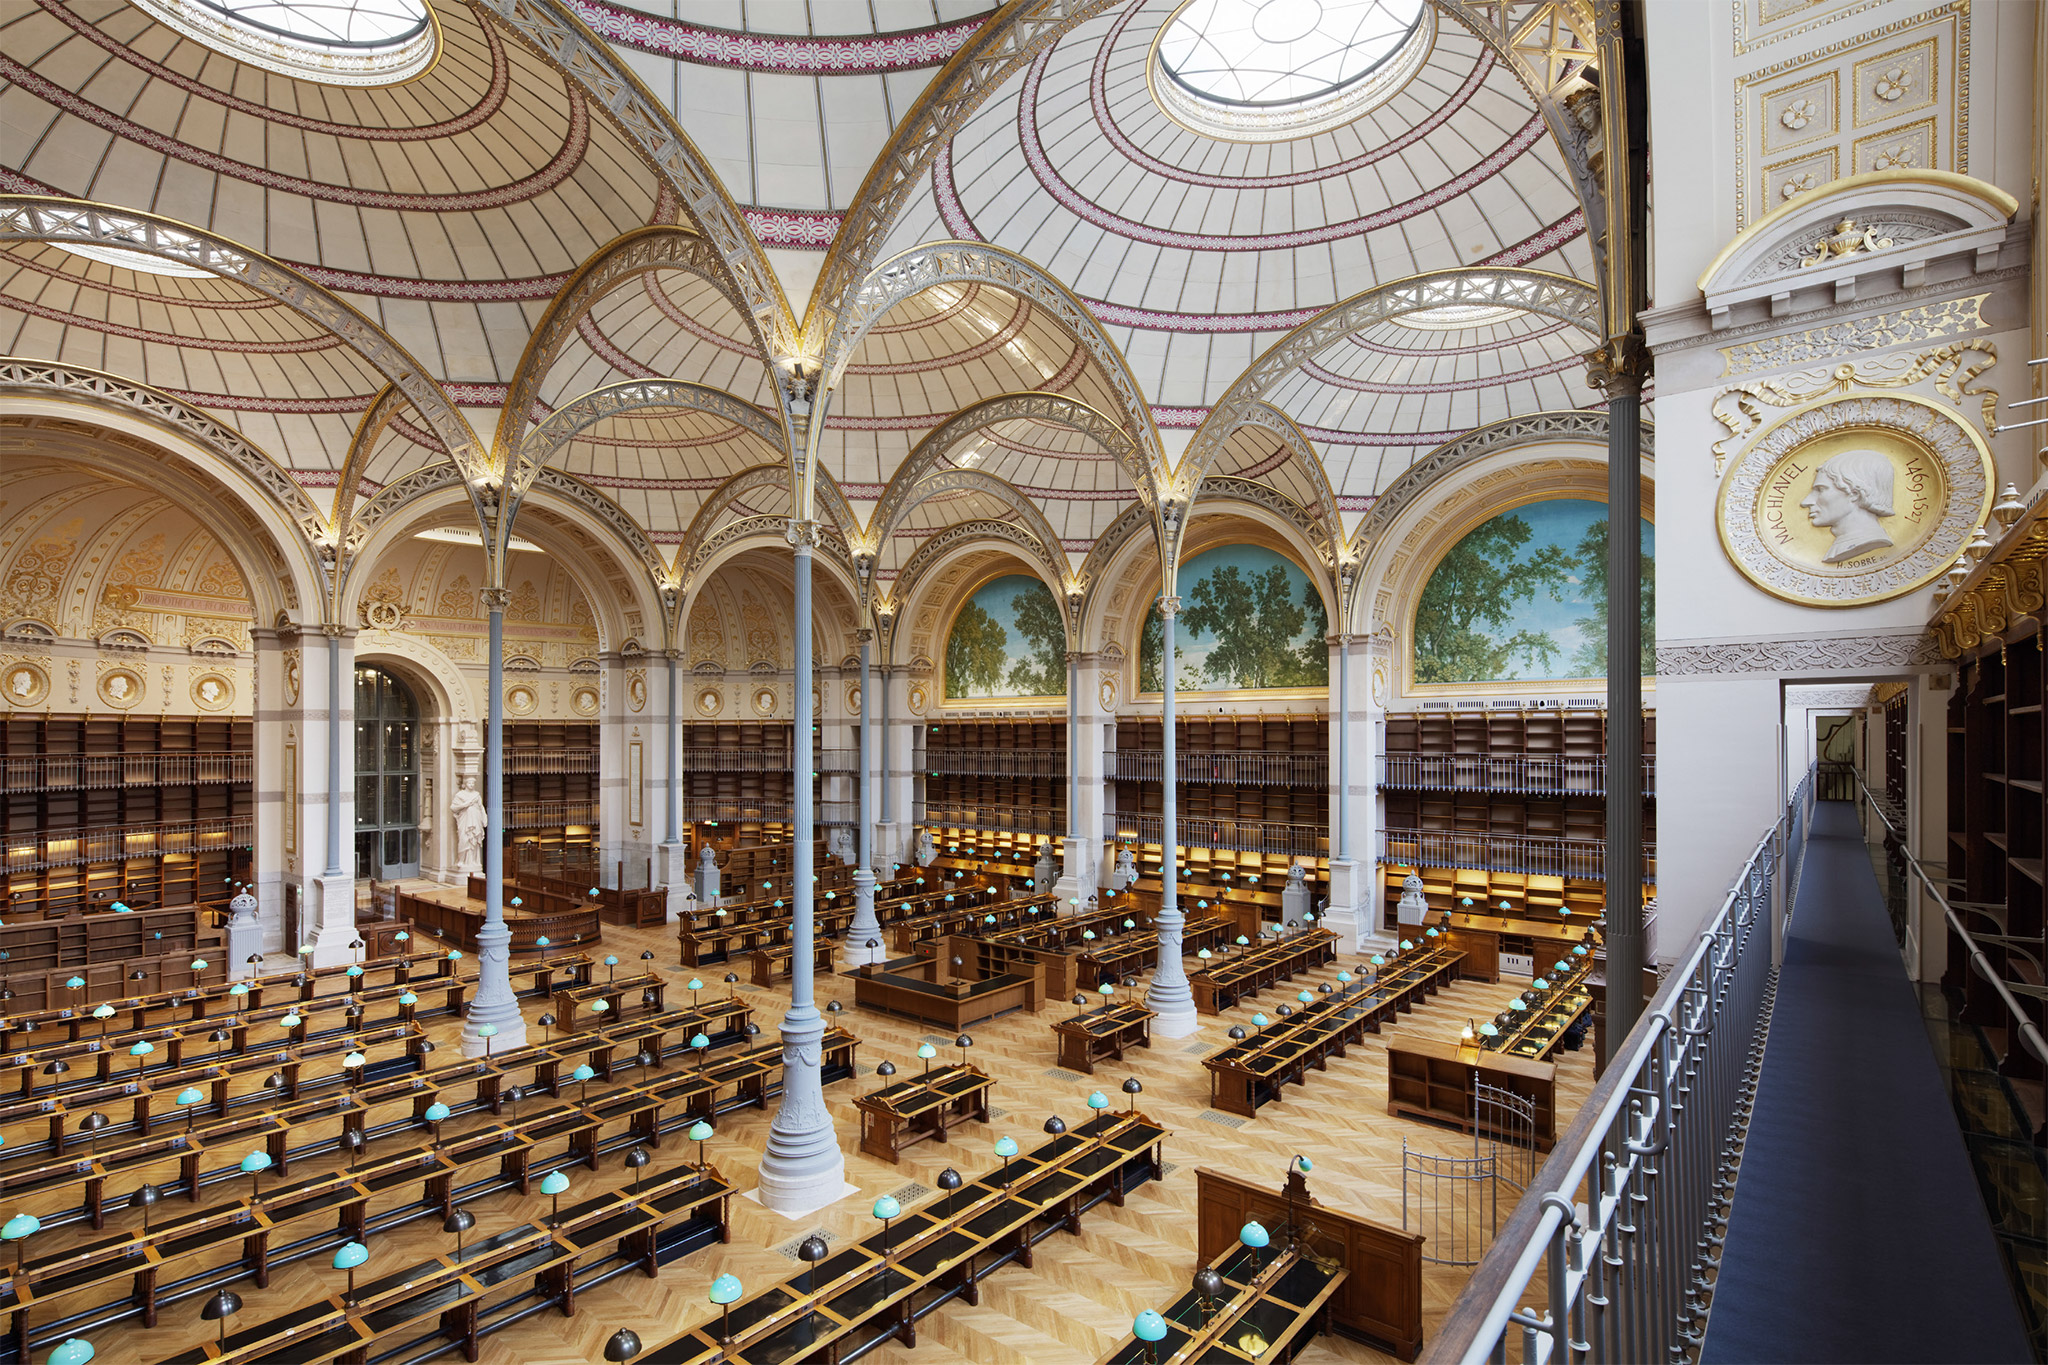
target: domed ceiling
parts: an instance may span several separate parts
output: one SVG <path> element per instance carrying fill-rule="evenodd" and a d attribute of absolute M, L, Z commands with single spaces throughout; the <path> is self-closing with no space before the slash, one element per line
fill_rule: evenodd
<path fill-rule="evenodd" d="M 599 0 L 434 2 L 428 29 L 406 28 L 422 0 L 234 0 L 256 39 L 210 42 L 195 0 L 23 0 L 0 15 L 0 76 L 7 94 L 0 191 L 63 215 L 65 199 L 148 216 L 65 246 L 14 218 L 0 224 L 0 351 L 152 386 L 230 426 L 308 488 L 367 498 L 429 465 L 504 466 L 552 412 L 647 383 L 547 447 L 551 464 L 668 557 L 713 525 L 788 514 L 789 497 L 753 470 L 789 461 L 771 349 L 825 346 L 875 263 L 966 250 L 968 265 L 891 296 L 838 357 L 817 438 L 825 516 L 848 545 L 869 538 L 885 582 L 935 533 L 965 521 L 1024 523 L 1073 569 L 1119 516 L 1166 485 L 1187 441 L 1268 347 L 1348 298 L 1421 273 L 1515 267 L 1590 280 L 1592 259 L 1573 179 L 1529 92 L 1501 52 L 1423 0 L 1147 0 L 997 11 L 965 0 L 672 0 L 660 14 Z M 1317 517 L 1360 511 L 1409 464 L 1446 440 L 1513 413 L 1597 405 L 1580 372 L 1587 333 L 1543 313 L 1501 310 L 1381 318 L 1342 335 L 1261 392 L 1306 445 L 1254 430 L 1212 432 L 1213 471 L 1263 484 Z M 262 34 L 313 13 L 391 33 L 391 70 L 328 71 L 265 55 Z M 176 237 L 182 226 L 256 256 L 225 272 L 206 253 L 120 246 Z M 429 38 L 432 61 L 401 74 Z"/>

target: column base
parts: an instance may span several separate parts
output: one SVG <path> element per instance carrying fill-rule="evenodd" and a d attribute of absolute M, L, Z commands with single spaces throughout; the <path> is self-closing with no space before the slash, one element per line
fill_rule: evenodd
<path fill-rule="evenodd" d="M 1181 1038 L 1194 1034 L 1199 1026 L 1199 1016 L 1192 1004 L 1179 1009 L 1161 1010 L 1148 1002 L 1148 1008 L 1155 1010 L 1155 1017 L 1151 1023 L 1151 1035 L 1156 1038 Z"/>
<path fill-rule="evenodd" d="M 868 867 L 856 867 L 853 877 L 855 904 L 855 915 L 844 936 L 841 961 L 843 969 L 850 969 L 871 963 L 879 963 L 886 959 L 887 951 L 884 932 L 878 922 L 874 910 L 875 875 Z M 877 946 L 871 948 L 866 945 L 873 940 Z"/>
<path fill-rule="evenodd" d="M 1358 952 L 1358 938 L 1356 913 L 1349 907 L 1340 907 L 1333 902 L 1320 919 L 1321 927 L 1338 935 L 1338 950 L 1340 954 L 1350 954 Z"/>
<path fill-rule="evenodd" d="M 1341 952 L 1356 953 L 1367 936 L 1377 931 L 1378 919 L 1370 892 L 1371 878 L 1376 866 L 1346 859 L 1332 861 L 1329 866 L 1330 882 L 1329 902 L 1322 920 L 1323 926 L 1338 933 L 1342 941 Z"/>
<path fill-rule="evenodd" d="M 689 850 L 685 843 L 663 843 L 656 849 L 656 864 L 663 883 L 667 890 L 666 919 L 667 923 L 676 923 L 684 912 L 686 900 L 695 901 L 696 895 L 690 879 Z"/>
<path fill-rule="evenodd" d="M 1063 839 L 1062 868 L 1051 890 L 1060 897 L 1059 911 L 1069 913 L 1085 909 L 1095 891 L 1089 841 L 1075 836 Z"/>
<path fill-rule="evenodd" d="M 487 1039 L 477 1035 L 473 1030 L 487 1020 L 466 1022 L 460 1038 L 461 1053 L 466 1058 L 478 1058 L 497 1051 L 504 1051 L 525 1046 L 527 1042 L 527 1026 L 523 1015 L 498 1025 L 499 1033 Z"/>
<path fill-rule="evenodd" d="M 313 896 L 316 930 L 308 939 L 314 950 L 310 960 L 314 967 L 346 966 L 359 960 L 359 952 L 350 946 L 357 938 L 354 925 L 356 888 L 353 877 L 339 876 L 313 878 Z M 300 945 L 286 945 L 286 951 L 296 953 Z"/>
<path fill-rule="evenodd" d="M 766 1209 L 791 1220 L 803 1219 L 850 1195 L 859 1193 L 859 1187 L 845 1180 L 843 1159 L 835 1168 L 814 1177 L 792 1180 L 762 1179 L 754 1190 L 743 1192 L 741 1197 L 756 1202 Z"/>
<path fill-rule="evenodd" d="M 259 974 L 263 970 L 260 962 L 253 964 L 247 960 L 253 955 L 260 957 L 264 950 L 262 925 L 255 914 L 246 917 L 238 916 L 231 917 L 227 930 L 226 944 L 228 975 L 231 980 Z"/>

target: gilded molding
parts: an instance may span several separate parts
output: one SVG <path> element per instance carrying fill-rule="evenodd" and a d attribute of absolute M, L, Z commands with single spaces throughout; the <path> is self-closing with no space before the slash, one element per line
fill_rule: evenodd
<path fill-rule="evenodd" d="M 1989 293 L 1903 308 L 1720 348 L 1724 360 L 1726 377 L 1809 364 L 1881 348 L 1934 340 L 1989 329 L 1981 311 Z"/>

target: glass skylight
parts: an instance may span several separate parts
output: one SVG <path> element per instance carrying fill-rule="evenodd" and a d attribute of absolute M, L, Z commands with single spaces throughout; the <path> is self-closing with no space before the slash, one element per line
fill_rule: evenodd
<path fill-rule="evenodd" d="M 436 30 L 426 0 L 135 0 L 141 7 L 183 34 L 246 62 L 296 77 L 333 84 L 364 85 L 399 82 L 426 70 L 436 53 Z"/>
<path fill-rule="evenodd" d="M 1190 0 L 1164 24 L 1155 51 L 1154 95 L 1171 116 L 1213 136 L 1244 140 L 1305 136 L 1352 120 L 1402 86 L 1426 56 L 1434 36 L 1429 0 Z"/>
<path fill-rule="evenodd" d="M 214 274 L 208 270 L 140 251 L 91 243 L 66 242 L 58 244 L 65 250 L 76 255 L 113 266 L 138 272 L 177 278 L 203 278 Z"/>
<path fill-rule="evenodd" d="M 1390 321 L 1406 326 L 1426 330 L 1462 330 L 1504 323 L 1522 315 L 1526 310 L 1509 306 L 1478 304 L 1474 305 L 1448 305 L 1418 310 L 1395 316 Z"/>

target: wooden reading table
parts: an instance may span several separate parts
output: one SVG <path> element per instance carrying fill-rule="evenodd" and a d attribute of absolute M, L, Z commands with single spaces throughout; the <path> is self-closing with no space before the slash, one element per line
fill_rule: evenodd
<path fill-rule="evenodd" d="M 988 1122 L 991 1078 L 970 1064 L 954 1063 L 906 1081 L 899 1081 L 855 1100 L 862 1117 L 861 1149 L 880 1159 L 896 1163 L 902 1148 L 927 1137 L 944 1143 L 948 1129 L 968 1121 Z"/>
<path fill-rule="evenodd" d="M 651 1012 L 660 1013 L 664 1006 L 666 981 L 659 973 L 645 973 L 607 981 L 601 981 L 556 991 L 553 997 L 558 1029 L 572 1030 L 577 1027 L 578 1007 L 591 1007 L 594 1015 L 609 1013 L 614 1018 L 621 1017 L 626 1009 L 626 997 L 637 992 L 641 1001 Z M 597 1001 L 605 1002 L 605 1009 L 594 1009 Z"/>
<path fill-rule="evenodd" d="M 795 945 L 785 944 L 774 948 L 756 949 L 749 958 L 751 984 L 762 987 L 773 986 L 778 979 L 786 979 L 792 976 L 795 957 Z M 813 946 L 813 972 L 819 974 L 828 974 L 834 971 L 834 951 L 832 943 L 821 936 Z"/>
<path fill-rule="evenodd" d="M 1058 1066 L 1069 1070 L 1093 1075 L 1096 1061 L 1107 1058 L 1122 1061 L 1126 1047 L 1150 1047 L 1150 1026 L 1156 1014 L 1139 1003 L 1127 1001 L 1089 1010 L 1053 1024 L 1052 1028 L 1058 1039 Z"/>
<path fill-rule="evenodd" d="M 1241 998 L 1335 960 L 1336 935 L 1325 928 L 1300 931 L 1263 946 L 1251 945 L 1214 960 L 1189 979 L 1199 1012 L 1214 1015 L 1236 1004 Z"/>
<path fill-rule="evenodd" d="M 960 1190 L 907 1210 L 893 1225 L 837 1250 L 806 1273 L 732 1304 L 728 1312 L 649 1352 L 643 1359 L 663 1365 L 792 1365 L 849 1360 L 890 1339 L 914 1348 L 917 1321 L 954 1297 L 979 1303 L 979 1281 L 1012 1259 L 1030 1267 L 1036 1243 L 1060 1231 L 1077 1232 L 1081 1215 L 1105 1199 L 1121 1204 L 1127 1191 L 1159 1176 L 1164 1130 L 1139 1113 L 1103 1114 L 993 1169 Z M 730 1325 L 732 1340 L 720 1342 L 721 1321 Z"/>

